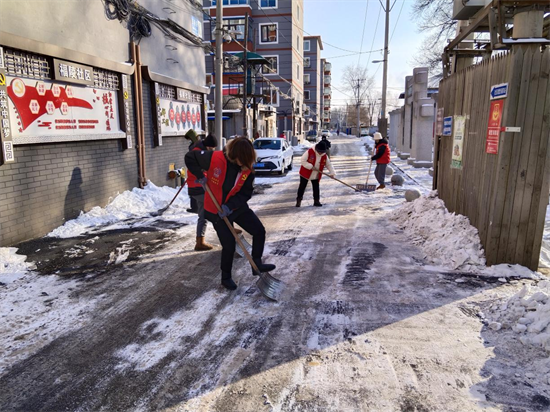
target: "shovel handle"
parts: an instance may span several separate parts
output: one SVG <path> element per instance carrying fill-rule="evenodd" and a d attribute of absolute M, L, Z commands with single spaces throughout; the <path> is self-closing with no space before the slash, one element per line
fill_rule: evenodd
<path fill-rule="evenodd" d="M 180 188 L 174 197 L 171 201 L 166 208 L 170 207 L 175 200 L 178 196 L 187 182 L 187 181 L 188 180 L 184 179 Z"/>
<path fill-rule="evenodd" d="M 229 229 L 233 235 L 236 241 L 243 251 L 247 259 L 252 267 L 256 272 L 260 273 L 260 272 L 257 266 L 254 262 L 251 256 L 248 251 L 243 244 L 237 233 L 236 233 L 234 228 L 229 221 L 227 217 L 223 217 L 223 219 L 227 225 Z M 207 191 L 215 206 L 217 210 L 221 213 L 222 211 L 221 207 L 212 192 L 207 183 L 205 183 L 204 186 L 205 190 Z"/>
<path fill-rule="evenodd" d="M 373 159 L 372 161 L 372 157 L 369 164 L 369 167 L 366 180 L 365 187 L 369 186 L 368 185 L 368 182 L 371 170 Z"/>
<path fill-rule="evenodd" d="M 358 191 L 358 189 L 357 188 L 350 185 L 328 174 L 324 172 L 322 172 L 315 168 L 313 168 L 313 170 L 323 174 L 329 177 L 334 180 L 338 181 L 339 183 L 343 184 L 348 187 L 356 191 Z"/>

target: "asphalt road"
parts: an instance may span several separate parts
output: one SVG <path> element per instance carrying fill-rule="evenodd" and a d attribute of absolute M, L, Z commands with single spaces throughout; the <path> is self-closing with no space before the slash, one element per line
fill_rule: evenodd
<path fill-rule="evenodd" d="M 483 326 L 477 315 L 477 304 L 485 299 L 484 292 L 501 286 L 475 278 L 456 284 L 456 276 L 427 266 L 420 251 L 387 219 L 388 209 L 403 201 L 403 190 L 396 188 L 373 194 L 357 193 L 325 177 L 321 182 L 322 208 L 314 208 L 309 186 L 300 209 L 294 207 L 298 181 L 297 168 L 286 178 L 272 177 L 272 184 L 250 201 L 267 228 L 266 261 L 278 264 L 274 274 L 287 284 L 280 303 L 266 300 L 256 288 L 247 263 L 239 258 L 233 274 L 240 287 L 232 293 L 219 286 L 220 247 L 211 252 L 194 253 L 194 227 L 172 227 L 164 221 L 130 233 L 112 232 L 98 234 L 103 252 L 86 259 L 61 260 L 56 251 L 77 245 L 87 239 L 50 242 L 49 261 L 38 268 L 45 274 L 57 272 L 81 282 L 71 297 L 80 301 L 99 298 L 93 309 L 93 315 L 82 327 L 61 335 L 0 375 L 0 411 L 176 410 L 181 411 L 407 411 L 546 410 L 548 399 L 533 388 L 514 381 L 515 360 L 508 353 L 495 353 L 483 335 Z M 356 138 L 342 137 L 333 140 L 332 158 L 339 177 L 350 184 L 363 183 L 367 165 Z M 140 247 L 126 263 L 110 267 L 103 263 L 112 247 L 131 238 Z M 218 243 L 212 228 L 208 229 L 208 241 Z M 32 255 L 37 243 L 22 245 Z M 506 377 L 497 374 L 506 364 Z"/>

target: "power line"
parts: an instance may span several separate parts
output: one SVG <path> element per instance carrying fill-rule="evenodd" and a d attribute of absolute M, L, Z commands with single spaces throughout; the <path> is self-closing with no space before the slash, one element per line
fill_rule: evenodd
<path fill-rule="evenodd" d="M 364 37 L 367 19 L 369 2 L 368 3 L 368 0 L 366 2 L 366 8 L 364 20 L 364 24 L 363 26 L 361 44 L 360 49 L 360 53 L 362 52 Z M 358 66 L 359 66 L 361 58 L 361 54 L 359 54 L 358 61 Z"/>

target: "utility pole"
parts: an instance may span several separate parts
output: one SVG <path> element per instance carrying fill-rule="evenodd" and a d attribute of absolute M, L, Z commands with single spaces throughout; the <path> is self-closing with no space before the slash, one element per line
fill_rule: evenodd
<path fill-rule="evenodd" d="M 223 76 L 224 68 L 223 61 L 224 63 L 223 52 L 223 0 L 218 0 L 216 10 L 216 46 L 215 83 L 215 134 L 218 141 L 218 151 L 223 149 L 222 143 L 223 113 Z"/>
<path fill-rule="evenodd" d="M 357 137 L 360 137 L 360 117 L 361 97 L 361 88 L 362 82 L 366 80 L 364 79 L 357 79 L 357 84 L 355 88 L 356 98 L 357 121 Z"/>
<path fill-rule="evenodd" d="M 244 42 L 244 76 L 243 99 L 243 111 L 242 109 L 243 117 L 243 136 L 249 137 L 248 134 L 248 119 L 247 115 L 248 83 L 248 30 L 249 30 L 248 23 L 248 13 L 246 13 L 245 16 Z"/>
<path fill-rule="evenodd" d="M 387 92 L 387 83 L 388 61 L 389 49 L 388 51 L 389 43 L 389 20 L 391 8 L 390 7 L 390 0 L 386 0 L 386 5 L 385 10 L 386 14 L 385 19 L 385 36 L 384 47 L 383 70 L 382 99 L 382 105 L 380 114 L 380 118 L 378 122 L 379 133 L 380 132 L 384 138 L 387 138 L 387 123 L 386 104 L 387 100 L 386 96 Z"/>

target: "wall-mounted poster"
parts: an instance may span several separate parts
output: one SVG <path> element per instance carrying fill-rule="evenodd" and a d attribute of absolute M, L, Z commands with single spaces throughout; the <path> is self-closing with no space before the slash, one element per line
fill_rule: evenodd
<path fill-rule="evenodd" d="M 159 102 L 159 115 L 161 126 L 161 133 L 164 137 L 169 136 L 184 135 L 188 130 L 192 129 L 198 132 L 203 130 L 202 124 L 203 120 L 201 114 L 201 103 L 185 103 L 180 101 L 164 99 L 161 98 Z"/>
<path fill-rule="evenodd" d="M 9 99 L 9 107 L 13 144 L 20 144 L 54 142 L 77 140 L 110 139 L 125 137 L 125 133 L 121 130 L 119 122 L 119 111 L 116 91 L 75 85 L 62 84 L 50 81 L 40 81 L 7 76 L 7 92 Z"/>
<path fill-rule="evenodd" d="M 463 152 L 463 148 L 465 129 L 466 116 L 454 116 L 454 129 L 453 138 L 452 159 L 451 168 L 462 169 Z"/>

